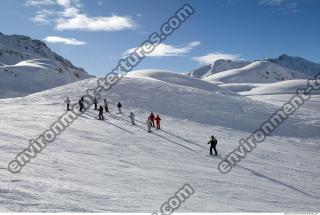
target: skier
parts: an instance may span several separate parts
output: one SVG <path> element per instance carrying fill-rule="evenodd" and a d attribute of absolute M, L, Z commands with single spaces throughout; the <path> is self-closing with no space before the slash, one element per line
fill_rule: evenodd
<path fill-rule="evenodd" d="M 97 100 L 95 96 L 94 101 L 94 110 L 97 110 Z"/>
<path fill-rule="evenodd" d="M 149 133 L 151 133 L 151 130 L 152 122 L 149 116 L 146 123 L 147 125 L 148 134 Z"/>
<path fill-rule="evenodd" d="M 65 101 L 65 102 L 67 105 L 67 111 L 71 110 L 70 109 L 70 101 L 68 97 L 67 98 Z"/>
<path fill-rule="evenodd" d="M 152 111 L 149 117 L 150 118 L 152 127 L 155 127 L 154 121 L 155 117 Z"/>
<path fill-rule="evenodd" d="M 83 108 L 83 104 L 81 98 L 79 101 L 79 111 L 82 112 Z"/>
<path fill-rule="evenodd" d="M 80 112 L 82 112 L 84 108 L 84 97 L 81 97 L 80 101 L 79 99 Z"/>
<path fill-rule="evenodd" d="M 215 152 L 216 157 L 217 156 L 217 152 L 216 147 L 217 143 L 217 139 L 212 135 L 210 140 L 209 140 L 208 144 L 211 144 L 210 149 L 210 155 L 212 155 L 212 148 Z"/>
<path fill-rule="evenodd" d="M 119 114 L 123 113 L 121 111 L 122 104 L 119 102 L 117 105 L 119 113 Z"/>
<path fill-rule="evenodd" d="M 104 101 L 105 112 L 109 112 L 107 100 L 105 98 Z"/>
<path fill-rule="evenodd" d="M 99 113 L 99 120 L 104 120 L 103 112 L 103 108 L 100 104 Z"/>
<path fill-rule="evenodd" d="M 135 114 L 132 112 L 131 111 L 129 116 L 131 120 L 133 126 L 134 124 L 135 126 Z"/>
<path fill-rule="evenodd" d="M 160 129 L 160 123 L 161 119 L 158 114 L 155 119 L 156 123 L 156 124 L 157 129 Z"/>

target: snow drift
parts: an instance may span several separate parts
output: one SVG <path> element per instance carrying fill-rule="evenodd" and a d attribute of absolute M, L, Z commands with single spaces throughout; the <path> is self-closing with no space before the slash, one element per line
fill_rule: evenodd
<path fill-rule="evenodd" d="M 287 80 L 307 78 L 308 76 L 299 72 L 282 67 L 267 61 L 257 61 L 249 65 L 239 69 L 235 69 L 217 73 L 204 78 L 204 80 L 211 81 L 216 81 L 226 83 L 272 83 L 280 81 Z"/>
<path fill-rule="evenodd" d="M 8 36 L 1 33 L 0 34 L 0 98 L 4 98 L 22 96 L 54 87 L 81 80 L 92 77 L 85 72 L 82 68 L 76 67 L 69 61 L 57 54 L 53 52 L 47 47 L 45 43 L 39 40 L 34 40 L 29 37 L 17 35 Z"/>
<path fill-rule="evenodd" d="M 300 211 L 319 211 L 319 183 L 314 179 L 319 178 L 319 117 L 309 116 L 309 112 L 299 112 L 282 125 L 278 133 L 269 137 L 228 174 L 222 174 L 216 169 L 220 159 L 238 146 L 239 139 L 247 136 L 277 108 L 273 105 L 255 101 L 225 90 L 211 83 L 202 86 L 203 81 L 162 71 L 142 72 L 131 72 L 110 90 L 103 92 L 98 104 L 103 104 L 103 98 L 107 98 L 111 114 L 105 114 L 106 121 L 97 121 L 97 112 L 92 109 L 83 114 L 50 145 L 18 174 L 14 175 L 5 169 L 7 165 L 21 149 L 28 146 L 28 140 L 41 133 L 66 110 L 63 102 L 68 95 L 74 104 L 84 94 L 86 89 L 95 86 L 97 79 L 88 79 L 40 92 L 22 98 L 0 99 L 0 139 L 2 154 L 0 158 L 0 180 L 1 190 L 0 194 L 1 210 L 6 211 L 41 212 L 146 212 L 159 211 L 160 205 L 176 192 L 183 184 L 188 183 L 194 188 L 195 194 L 182 205 L 178 212 L 216 212 L 261 211 L 268 212 L 289 211 L 293 208 Z M 145 122 L 151 110 L 162 117 L 162 130 L 153 130 L 152 134 L 147 133 Z M 218 157 L 209 157 L 208 139 L 212 133 L 218 138 Z M 136 115 L 137 125 L 132 127 L 128 116 L 132 110 Z M 123 105 L 123 114 L 116 114 L 116 104 L 119 100 Z M 313 104 L 316 111 L 319 107 L 319 98 Z"/>

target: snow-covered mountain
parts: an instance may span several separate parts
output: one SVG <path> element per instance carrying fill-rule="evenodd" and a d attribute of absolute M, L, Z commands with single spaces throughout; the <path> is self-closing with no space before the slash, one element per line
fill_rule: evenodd
<path fill-rule="evenodd" d="M 5 35 L 0 33 L 0 98 L 21 96 L 58 86 L 92 77 L 81 68 L 74 66 L 72 63 L 49 49 L 43 41 L 31 39 L 30 37 L 18 35 Z"/>
<path fill-rule="evenodd" d="M 204 80 L 211 81 L 227 83 L 272 83 L 286 80 L 299 79 L 307 78 L 308 76 L 304 74 L 297 71 L 282 67 L 278 65 L 268 61 L 256 61 L 242 68 L 223 71 L 203 78 Z"/>
<path fill-rule="evenodd" d="M 210 65 L 206 65 L 195 70 L 191 71 L 185 74 L 192 76 L 191 77 L 201 78 L 220 72 L 232 69 L 235 69 L 243 67 L 249 64 L 250 64 L 250 62 L 244 61 L 236 61 L 220 59 L 220 60 L 215 61 L 214 63 Z"/>
<path fill-rule="evenodd" d="M 315 77 L 319 72 L 320 74 L 320 64 L 309 61 L 304 59 L 300 57 L 292 57 L 284 54 L 284 55 L 279 56 L 279 58 L 273 59 L 269 59 L 268 61 L 272 62 L 281 66 L 284 67 L 306 74 L 312 77 Z"/>
<path fill-rule="evenodd" d="M 223 158 L 237 147 L 241 138 L 248 137 L 263 121 L 279 108 L 275 105 L 256 101 L 234 93 L 230 93 L 213 83 L 163 71 L 143 71 L 131 72 L 109 91 L 103 91 L 99 104 L 103 104 L 103 98 L 108 98 L 110 113 L 104 113 L 105 121 L 97 120 L 97 112 L 92 109 L 79 115 L 78 119 L 50 144 L 17 174 L 12 174 L 6 169 L 9 162 L 23 149 L 29 146 L 29 139 L 38 135 L 48 128 L 66 110 L 62 103 L 68 95 L 73 104 L 84 94 L 86 89 L 96 86 L 97 78 L 88 79 L 40 92 L 22 98 L 0 99 L 0 142 L 1 146 L 0 167 L 0 211 L 31 212 L 158 212 L 161 205 L 175 193 L 183 184 L 188 183 L 194 188 L 195 194 L 182 203 L 177 212 L 263 212 L 320 211 L 320 194 L 318 178 L 320 177 L 319 134 L 319 111 L 320 97 L 315 97 L 280 126 L 275 133 L 260 144 L 228 174 L 221 174 L 217 167 Z M 151 110 L 162 117 L 162 129 L 147 133 L 145 122 Z M 218 140 L 218 157 L 209 156 L 208 139 L 213 133 Z M 120 100 L 123 105 L 123 114 L 116 114 L 116 105 Z M 128 116 L 131 111 L 136 114 L 136 125 L 132 125 Z M 287 101 L 276 99 L 282 103 Z M 270 95 L 270 101 L 274 101 Z"/>
<path fill-rule="evenodd" d="M 276 58 L 272 58 L 264 60 L 246 61 L 219 60 L 216 61 L 212 64 L 206 65 L 192 71 L 185 74 L 197 78 L 205 78 L 218 73 L 228 71 L 228 70 L 243 69 L 250 64 L 257 62 L 269 62 L 268 65 L 269 69 L 266 72 L 265 66 L 254 68 L 256 71 L 256 73 L 266 73 L 260 81 L 256 79 L 252 81 L 248 80 L 248 83 L 263 83 L 267 81 L 265 79 L 273 80 L 274 82 L 286 80 L 296 79 L 308 77 L 313 77 L 320 72 L 320 64 L 309 61 L 299 57 L 292 57 L 284 54 Z M 297 75 L 287 76 L 288 75 L 283 76 L 283 71 L 287 69 L 287 73 L 292 73 Z M 272 67 L 270 63 L 276 64 L 279 67 L 273 66 Z M 268 75 L 267 72 L 269 72 L 274 73 L 274 75 Z M 216 78 L 211 77 L 212 81 Z M 301 76 L 302 73 L 305 76 Z M 274 76 L 272 77 L 267 77 L 268 76 Z"/>

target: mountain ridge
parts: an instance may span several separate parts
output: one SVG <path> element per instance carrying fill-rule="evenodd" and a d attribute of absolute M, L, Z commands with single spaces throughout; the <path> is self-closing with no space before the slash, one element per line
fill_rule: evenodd
<path fill-rule="evenodd" d="M 86 72 L 83 68 L 77 67 L 68 60 L 50 49 L 43 41 L 22 35 L 6 35 L 0 32 L 0 90 L 1 94 L 0 98 L 23 96 L 54 87 L 93 77 Z"/>
<path fill-rule="evenodd" d="M 320 72 L 320 64 L 310 61 L 300 57 L 295 57 L 283 54 L 276 58 L 270 58 L 263 60 L 258 59 L 253 61 L 237 61 L 227 60 L 221 59 L 216 61 L 212 64 L 205 65 L 199 68 L 186 73 L 185 74 L 193 77 L 202 79 L 212 75 L 222 72 L 234 69 L 239 69 L 244 67 L 252 63 L 259 61 L 267 61 L 289 70 L 293 70 L 297 72 L 302 73 L 309 77 L 313 77 Z"/>

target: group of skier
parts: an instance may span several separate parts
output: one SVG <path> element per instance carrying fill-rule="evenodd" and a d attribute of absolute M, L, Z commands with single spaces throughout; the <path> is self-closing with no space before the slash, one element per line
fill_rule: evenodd
<path fill-rule="evenodd" d="M 155 116 L 153 112 L 151 112 L 147 119 L 147 129 L 148 133 L 152 132 L 152 127 L 156 127 L 157 130 L 160 129 L 160 125 L 161 119 L 159 115 Z M 104 99 L 104 109 L 102 105 L 100 105 L 99 110 L 98 107 L 98 102 L 96 98 L 94 100 L 94 109 L 99 111 L 99 112 L 98 116 L 99 120 L 104 120 L 103 112 L 105 108 L 105 112 L 108 113 L 109 111 L 108 104 L 106 99 Z M 210 155 L 212 155 L 214 150 L 216 157 L 218 154 L 216 148 L 217 143 L 217 139 L 212 135 L 208 143 L 209 145 L 210 143 Z M 84 97 L 81 97 L 79 101 L 79 110 L 81 113 L 84 109 Z M 131 121 L 132 125 L 135 125 L 135 114 L 131 111 L 128 117 L 129 117 Z M 67 105 L 67 111 L 70 111 L 70 99 L 67 97 L 68 98 L 64 101 Z M 119 115 L 123 112 L 121 111 L 122 105 L 120 101 L 117 105 Z M 156 126 L 155 124 L 156 121 Z"/>
<path fill-rule="evenodd" d="M 156 129 L 158 129 L 159 131 L 160 127 L 160 123 L 161 119 L 159 115 L 158 115 L 155 117 L 153 113 L 154 112 L 151 112 L 149 118 L 148 116 L 147 123 L 148 130 L 149 134 L 151 131 L 151 127 L 155 127 L 155 121 L 156 123 Z"/>
<path fill-rule="evenodd" d="M 103 101 L 103 107 L 101 104 L 98 109 L 98 102 L 97 98 L 94 98 L 93 102 L 94 106 L 94 110 L 98 110 L 98 119 L 100 120 L 104 120 L 104 117 L 103 112 L 109 113 L 108 103 L 106 99 L 106 97 Z M 160 123 L 161 119 L 159 115 L 158 115 L 155 117 L 153 113 L 154 112 L 151 112 L 147 120 L 147 126 L 148 132 L 151 132 L 151 127 L 157 127 L 156 128 L 156 129 L 160 129 Z M 84 97 L 81 97 L 79 101 L 79 111 L 82 112 L 83 112 L 84 108 Z M 129 116 L 128 116 L 131 120 L 132 125 L 135 125 L 135 114 L 132 112 L 131 111 Z M 118 110 L 118 114 L 122 114 L 122 105 L 120 101 L 117 105 Z M 67 96 L 67 98 L 65 101 L 65 102 L 67 105 L 67 111 L 70 111 L 70 100 Z M 155 126 L 155 122 L 156 122 L 156 126 Z"/>

